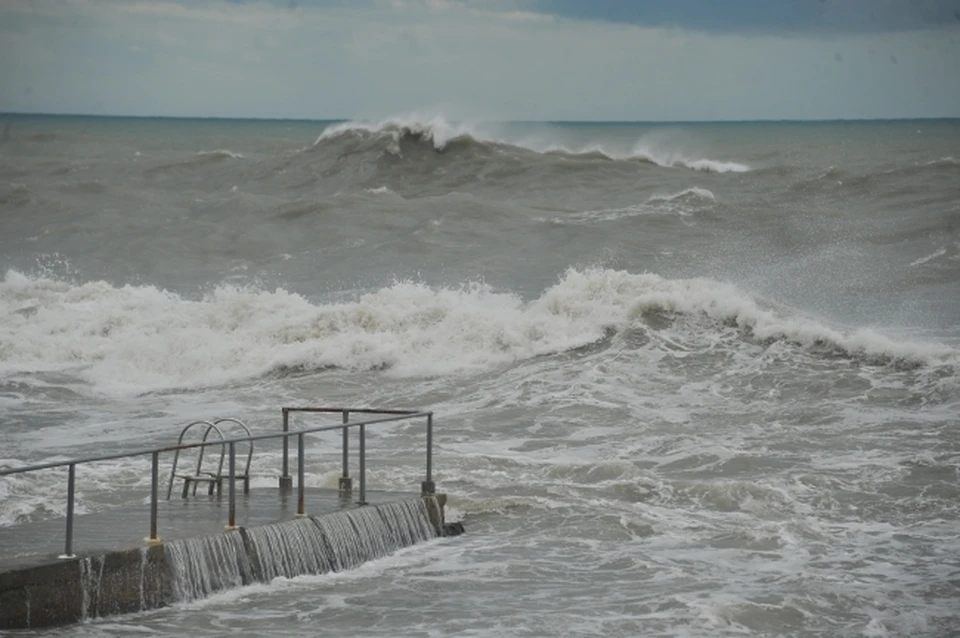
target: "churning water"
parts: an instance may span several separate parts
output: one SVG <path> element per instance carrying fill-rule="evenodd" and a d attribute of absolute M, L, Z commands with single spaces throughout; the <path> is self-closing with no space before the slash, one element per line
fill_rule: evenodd
<path fill-rule="evenodd" d="M 312 404 L 435 409 L 437 480 L 469 534 L 401 550 L 351 570 L 306 577 L 298 550 L 258 536 L 280 553 L 272 580 L 164 609 L 46 633 L 74 634 L 427 636 L 955 635 L 960 629 L 960 128 L 955 121 L 720 125 L 470 124 L 400 118 L 378 123 L 249 122 L 15 117 L 0 149 L 0 464 L 7 466 L 171 442 L 188 419 L 235 415 L 263 431 L 279 428 L 279 406 Z M 423 479 L 423 427 L 399 423 L 370 430 L 370 487 L 411 490 Z M 0 480 L 1 524 L 62 515 L 65 476 Z M 126 501 L 131 483 L 146 486 L 150 470 L 143 459 L 95 465 L 78 473 L 79 511 L 94 511 Z M 339 467 L 336 440 L 312 439 L 308 483 L 334 487 Z M 254 467 L 256 485 L 275 485 L 278 455 L 269 451 Z M 243 582 L 243 565 L 226 563 L 217 580 Z"/>

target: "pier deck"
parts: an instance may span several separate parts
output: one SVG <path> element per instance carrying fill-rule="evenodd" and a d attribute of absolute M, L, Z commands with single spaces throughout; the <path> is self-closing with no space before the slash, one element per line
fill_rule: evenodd
<path fill-rule="evenodd" d="M 78 557 L 98 555 L 113 551 L 149 546 L 149 502 L 77 516 L 74 521 L 74 551 Z M 58 562 L 63 551 L 64 518 L 54 519 L 0 528 L 0 573 Z M 162 542 L 207 536 L 225 531 L 228 523 L 227 498 L 203 494 L 184 499 L 178 497 L 157 503 L 160 538 Z M 283 491 L 276 488 L 259 488 L 236 496 L 236 523 L 238 527 L 250 528 L 297 518 L 297 491 Z M 306 514 L 314 516 L 357 507 L 355 494 L 340 496 L 338 490 L 326 488 L 305 488 Z M 367 491 L 368 506 L 418 497 L 418 492 Z"/>
<path fill-rule="evenodd" d="M 445 494 L 437 494 L 432 476 L 433 413 L 413 410 L 324 407 L 283 407 L 281 432 L 253 435 L 243 422 L 233 417 L 194 421 L 183 427 L 175 445 L 0 470 L 0 478 L 60 467 L 67 468 L 66 517 L 0 528 L 0 631 L 58 625 L 96 617 L 152 609 L 254 582 L 347 569 L 418 542 L 462 532 L 462 526 L 444 524 Z M 426 435 L 424 478 L 417 493 L 366 490 L 366 428 L 381 424 L 424 419 Z M 150 496 L 132 504 L 83 515 L 76 513 L 76 466 L 139 455 L 151 457 Z M 311 488 L 305 486 L 306 434 L 340 431 L 342 470 L 337 489 Z M 242 489 L 248 485 L 255 442 L 283 440 L 283 456 L 278 488 Z M 160 457 L 173 453 L 168 490 L 179 480 L 184 487 L 178 498 L 161 500 Z M 290 431 L 292 414 L 339 417 L 340 423 Z M 222 494 L 188 496 L 191 487 L 205 487 L 218 484 Z M 178 467 L 181 451 L 196 450 L 196 463 Z M 355 449 L 356 482 L 351 474 L 350 448 Z M 291 443 L 296 443 L 295 472 L 290 457 Z"/>

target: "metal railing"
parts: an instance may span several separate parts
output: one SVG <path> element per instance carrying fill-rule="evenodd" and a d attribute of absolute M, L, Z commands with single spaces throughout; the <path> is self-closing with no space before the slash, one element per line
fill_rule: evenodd
<path fill-rule="evenodd" d="M 359 434 L 359 505 L 366 505 L 366 426 L 420 418 L 426 418 L 426 464 L 425 479 L 421 485 L 421 495 L 431 495 L 436 493 L 432 475 L 433 411 L 421 411 L 310 407 L 283 407 L 283 432 L 216 440 L 211 440 L 62 461 L 46 463 L 10 469 L 0 469 L 0 477 L 62 467 L 68 467 L 65 549 L 60 558 L 73 558 L 73 531 L 76 477 L 76 467 L 83 464 L 149 455 L 151 459 L 150 517 L 150 542 L 160 542 L 158 529 L 159 457 L 161 453 L 220 445 L 228 446 L 228 467 L 229 529 L 236 529 L 236 444 L 240 443 L 283 438 L 282 475 L 280 479 L 281 490 L 292 489 L 292 479 L 289 475 L 289 438 L 297 437 L 298 516 L 305 516 L 305 435 L 328 431 L 343 430 L 342 449 L 343 467 L 340 482 L 341 493 L 350 492 L 351 480 L 348 469 L 349 429 L 358 428 Z M 321 426 L 294 431 L 289 431 L 289 415 L 294 412 L 317 413 L 342 413 L 342 424 Z M 387 416 L 356 421 L 349 421 L 350 413 L 382 414 Z"/>

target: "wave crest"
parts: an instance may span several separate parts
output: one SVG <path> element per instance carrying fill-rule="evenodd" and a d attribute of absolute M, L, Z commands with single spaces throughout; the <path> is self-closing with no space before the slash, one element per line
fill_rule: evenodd
<path fill-rule="evenodd" d="M 508 125 L 453 123 L 439 115 L 426 117 L 411 115 L 388 118 L 377 122 L 347 121 L 327 127 L 309 149 L 315 149 L 330 141 L 350 136 L 363 135 L 386 139 L 388 143 L 386 150 L 391 154 L 400 155 L 400 143 L 406 140 L 423 142 L 431 145 L 435 151 L 443 151 L 453 144 L 481 144 L 490 147 L 505 147 L 546 156 L 551 155 L 583 160 L 604 160 L 642 162 L 665 168 L 684 168 L 703 172 L 724 173 L 737 173 L 751 171 L 749 166 L 739 162 L 711 159 L 675 149 L 659 133 L 650 137 L 642 136 L 632 147 L 624 149 L 613 148 L 610 140 L 574 145 L 552 139 L 560 135 L 560 129 L 545 131 L 541 137 L 519 136 L 510 133 Z"/>
<path fill-rule="evenodd" d="M 399 282 L 344 303 L 312 303 L 296 293 L 221 286 L 198 301 L 150 286 L 112 286 L 102 281 L 77 285 L 8 271 L 0 286 L 0 375 L 70 370 L 106 394 L 125 394 L 164 389 L 215 385 L 271 374 L 328 369 L 386 369 L 398 376 L 429 376 L 476 371 L 607 341 L 612 333 L 628 331 L 639 324 L 647 330 L 659 330 L 657 316 L 671 313 L 706 318 L 720 325 L 701 325 L 697 330 L 741 329 L 747 339 L 785 341 L 816 352 L 829 351 L 882 363 L 947 366 L 955 373 L 960 360 L 959 352 L 943 345 L 897 341 L 868 329 L 844 330 L 790 313 L 767 308 L 734 286 L 707 279 L 668 280 L 658 275 L 599 269 L 569 270 L 537 299 L 524 303 L 517 295 L 477 283 L 437 289 L 418 282 Z"/>
<path fill-rule="evenodd" d="M 440 115 L 424 119 L 415 116 L 390 118 L 373 123 L 349 121 L 330 126 L 323 131 L 312 146 L 316 147 L 327 141 L 351 135 L 364 134 L 386 137 L 392 141 L 387 150 L 395 154 L 400 154 L 399 144 L 403 139 L 410 139 L 431 144 L 435 150 L 442 151 L 453 142 L 489 141 L 476 137 L 474 129 L 468 124 L 452 124 Z"/>
<path fill-rule="evenodd" d="M 691 187 L 675 193 L 662 195 L 653 195 L 647 199 L 648 204 L 658 202 L 668 203 L 676 201 L 697 201 L 716 202 L 716 197 L 710 190 L 698 187 Z"/>

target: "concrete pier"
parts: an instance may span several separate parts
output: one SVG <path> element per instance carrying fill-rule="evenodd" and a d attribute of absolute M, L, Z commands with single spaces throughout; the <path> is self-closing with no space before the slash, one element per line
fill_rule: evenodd
<path fill-rule="evenodd" d="M 236 529 L 227 529 L 227 498 L 206 495 L 160 502 L 158 516 L 160 543 L 149 542 L 150 507 L 147 503 L 76 517 L 73 525 L 75 558 L 63 558 L 64 519 L 58 519 L 0 528 L 0 630 L 41 627 L 70 623 L 89 618 L 163 607 L 177 600 L 170 554 L 164 547 L 174 541 L 238 534 L 243 543 L 234 543 L 247 570 L 243 575 L 243 584 L 266 580 L 261 566 L 268 557 L 258 556 L 255 543 L 249 542 L 248 531 L 273 525 L 281 535 L 308 519 L 322 529 L 322 519 L 361 508 L 384 511 L 392 504 L 423 500 L 430 526 L 438 536 L 462 532 L 462 527 L 444 525 L 445 495 L 425 496 L 413 493 L 367 491 L 365 506 L 358 506 L 351 497 L 333 489 L 305 489 L 306 516 L 297 516 L 297 493 L 274 489 L 256 489 L 236 497 Z M 392 529 L 391 539 L 395 546 L 405 534 Z M 385 515 L 381 517 L 387 527 L 399 524 Z"/>

